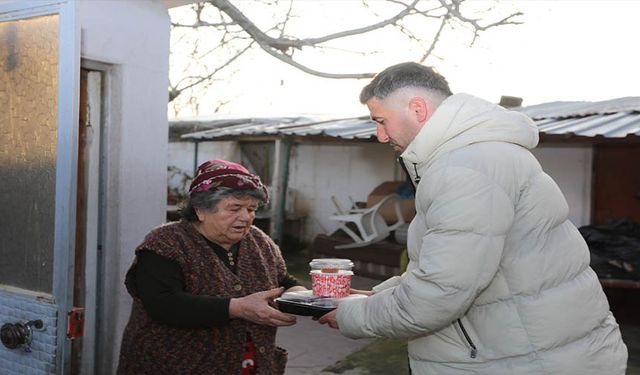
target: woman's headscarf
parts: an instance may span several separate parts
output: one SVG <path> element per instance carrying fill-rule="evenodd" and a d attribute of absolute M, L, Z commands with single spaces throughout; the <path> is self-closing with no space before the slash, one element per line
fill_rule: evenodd
<path fill-rule="evenodd" d="M 243 166 L 239 164 L 223 160 L 211 160 L 201 164 L 197 169 L 196 175 L 191 184 L 189 190 L 190 197 L 195 193 L 207 191 L 212 191 L 220 187 L 224 187 L 236 190 L 258 190 L 263 192 L 265 196 L 265 203 L 267 203 L 269 198 L 268 191 L 266 187 L 257 175 L 251 173 Z"/>

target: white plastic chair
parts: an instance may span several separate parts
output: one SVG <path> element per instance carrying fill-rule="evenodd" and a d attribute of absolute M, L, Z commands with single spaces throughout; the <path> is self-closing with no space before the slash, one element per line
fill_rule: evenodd
<path fill-rule="evenodd" d="M 341 223 L 339 228 L 355 241 L 349 244 L 335 245 L 336 249 L 356 248 L 365 246 L 382 240 L 389 236 L 390 232 L 394 230 L 405 223 L 400 206 L 400 197 L 394 193 L 386 196 L 372 207 L 361 209 L 352 209 L 345 213 L 339 213 L 328 218 L 331 220 L 338 221 Z M 393 225 L 388 225 L 383 217 L 378 211 L 387 204 L 394 204 L 397 221 Z M 359 233 L 357 233 L 347 226 L 348 223 L 353 223 L 357 228 Z M 338 211 L 341 211 L 337 205 Z"/>

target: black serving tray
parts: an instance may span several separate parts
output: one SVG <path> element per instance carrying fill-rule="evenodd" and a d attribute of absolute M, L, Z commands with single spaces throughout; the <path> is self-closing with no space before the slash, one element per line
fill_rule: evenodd
<path fill-rule="evenodd" d="M 284 300 L 276 299 L 277 305 L 279 310 L 286 313 L 291 314 L 303 316 L 310 316 L 318 318 L 335 309 L 337 307 L 327 306 L 315 306 L 311 304 L 302 302 L 296 302 Z"/>
<path fill-rule="evenodd" d="M 342 300 L 367 297 L 365 295 L 355 294 L 342 298 L 332 298 L 313 296 L 312 291 L 300 291 L 298 292 L 292 292 L 283 294 L 281 297 L 275 299 L 278 309 L 283 312 L 296 315 L 305 316 L 310 316 L 318 318 L 335 309 Z"/>

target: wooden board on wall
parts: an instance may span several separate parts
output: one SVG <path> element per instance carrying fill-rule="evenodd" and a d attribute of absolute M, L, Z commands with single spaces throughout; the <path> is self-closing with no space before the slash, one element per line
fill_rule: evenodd
<path fill-rule="evenodd" d="M 594 157 L 594 189 L 593 224 L 602 224 L 628 217 L 640 223 L 640 145 L 599 145 L 595 148 Z"/>

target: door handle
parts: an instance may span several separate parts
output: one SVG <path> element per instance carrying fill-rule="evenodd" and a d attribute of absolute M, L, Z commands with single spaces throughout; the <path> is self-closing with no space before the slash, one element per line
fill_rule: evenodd
<path fill-rule="evenodd" d="M 31 352 L 31 345 L 33 333 L 32 331 L 32 327 L 38 330 L 42 330 L 44 326 L 43 321 L 38 319 L 39 320 L 21 321 L 12 324 L 8 323 L 4 324 L 0 329 L 0 340 L 4 346 L 10 349 L 15 349 L 19 347 L 23 348 L 25 352 Z"/>

